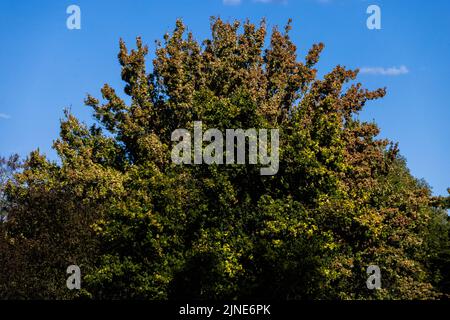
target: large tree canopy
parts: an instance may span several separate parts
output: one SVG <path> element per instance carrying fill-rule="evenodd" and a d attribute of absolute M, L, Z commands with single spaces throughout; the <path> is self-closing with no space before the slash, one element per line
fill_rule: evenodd
<path fill-rule="evenodd" d="M 449 293 L 449 223 L 444 208 L 448 206 L 448 199 L 431 197 L 430 187 L 410 174 L 396 144 L 377 138 L 379 129 L 375 123 L 361 122 L 357 116 L 367 101 L 384 97 L 386 89 L 368 90 L 355 81 L 358 72 L 339 65 L 319 80 L 315 68 L 324 44 L 314 44 L 301 60 L 289 35 L 291 21 L 283 30 L 273 29 L 266 44 L 266 23 L 228 22 L 212 17 L 210 38 L 199 43 L 179 19 L 174 30 L 158 43 L 151 71 L 146 68 L 147 47 L 137 38 L 136 49 L 129 51 L 121 40 L 119 58 L 125 95 L 119 94 L 106 83 L 101 91 L 103 99 L 87 96 L 86 105 L 92 108 L 96 123 L 89 128 L 68 111 L 61 123 L 60 137 L 53 144 L 61 160 L 54 164 L 38 151 L 31 153 L 20 170 L 4 184 L 3 210 L 8 216 L 0 227 L 0 298 L 65 298 L 88 297 L 98 299 L 134 298 L 145 299 L 202 298 L 355 299 L 419 299 L 438 298 Z M 272 176 L 260 176 L 258 165 L 176 165 L 171 160 L 171 133 L 177 128 L 192 130 L 194 121 L 202 121 L 204 127 L 220 129 L 274 128 L 279 130 L 279 172 Z M 73 263 L 82 269 L 82 291 L 71 291 L 66 288 L 66 267 Z M 382 289 L 370 290 L 366 287 L 368 265 L 379 265 L 382 276 Z"/>

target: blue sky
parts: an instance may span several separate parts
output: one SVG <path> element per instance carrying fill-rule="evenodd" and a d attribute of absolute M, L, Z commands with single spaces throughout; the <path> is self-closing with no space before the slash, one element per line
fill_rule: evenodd
<path fill-rule="evenodd" d="M 154 41 L 173 28 L 176 18 L 182 18 L 200 41 L 209 35 L 209 16 L 218 15 L 225 19 L 249 19 L 256 23 L 265 16 L 269 25 L 284 25 L 289 18 L 293 19 L 292 39 L 297 44 L 301 60 L 312 43 L 324 42 L 326 47 L 318 67 L 321 76 L 338 64 L 353 68 L 363 68 L 364 72 L 358 79 L 369 89 L 387 86 L 388 94 L 384 99 L 369 103 L 360 118 L 377 121 L 382 131 L 381 136 L 399 142 L 401 152 L 407 159 L 409 168 L 416 177 L 425 179 L 432 187 L 435 194 L 446 195 L 446 188 L 450 186 L 450 100 L 448 96 L 450 91 L 450 1 L 444 0 L 427 1 L 399 0 L 380 1 L 350 0 L 202 0 L 189 1 L 100 0 L 43 1 L 1 0 L 0 5 L 0 155 L 7 155 L 16 152 L 23 156 L 38 147 L 52 159 L 56 159 L 51 142 L 58 137 L 59 123 L 64 107 L 71 107 L 72 112 L 88 124 L 93 121 L 89 108 L 82 105 L 87 92 L 100 98 L 99 90 L 106 82 L 121 90 L 120 69 L 117 61 L 118 41 L 121 36 L 131 47 L 139 34 L 153 51 L 155 47 Z M 382 30 L 370 30 L 366 27 L 367 7 L 376 3 L 381 9 Z M 66 8 L 73 3 L 81 8 L 81 30 L 68 30 Z"/>

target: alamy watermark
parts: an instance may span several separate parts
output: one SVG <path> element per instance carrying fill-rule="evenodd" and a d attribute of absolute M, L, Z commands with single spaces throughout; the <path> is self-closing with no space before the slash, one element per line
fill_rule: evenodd
<path fill-rule="evenodd" d="M 80 30 L 81 28 L 81 10 L 79 6 L 75 5 L 71 5 L 67 7 L 66 12 L 66 13 L 70 15 L 67 19 L 66 21 L 66 25 L 69 30 Z"/>
<path fill-rule="evenodd" d="M 366 285 L 369 290 L 378 289 L 382 288 L 381 287 L 381 273 L 380 268 L 376 265 L 370 265 L 367 269 L 366 271 L 369 276 L 366 282 Z"/>
<path fill-rule="evenodd" d="M 70 274 L 66 282 L 66 285 L 69 290 L 74 290 L 74 289 L 78 290 L 81 289 L 81 270 L 79 266 L 75 265 L 71 265 L 66 269 L 67 274 Z"/>
<path fill-rule="evenodd" d="M 178 143 L 173 147 L 171 155 L 172 161 L 177 164 L 236 164 L 246 164 L 246 146 L 248 141 L 248 163 L 254 165 L 259 164 L 265 166 L 260 169 L 260 175 L 274 175 L 278 172 L 279 166 L 279 130 L 277 129 L 235 129 L 226 129 L 225 136 L 220 130 L 212 128 L 207 130 L 203 133 L 203 126 L 201 121 L 194 121 L 193 142 L 191 134 L 187 129 L 177 129 L 171 133 L 171 140 Z M 203 142 L 210 142 L 204 149 Z M 269 138 L 268 134 L 270 131 L 270 147 L 268 142 Z M 192 145 L 194 151 L 192 160 Z"/>
<path fill-rule="evenodd" d="M 367 7 L 366 13 L 371 15 L 367 18 L 366 25 L 369 30 L 380 30 L 381 28 L 381 8 L 377 5 L 371 5 Z"/>

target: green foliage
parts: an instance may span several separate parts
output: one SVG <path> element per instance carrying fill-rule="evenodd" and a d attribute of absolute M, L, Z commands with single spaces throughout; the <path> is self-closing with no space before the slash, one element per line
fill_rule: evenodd
<path fill-rule="evenodd" d="M 266 33 L 265 20 L 258 27 L 250 23 L 226 22 L 214 17 L 211 22 L 211 37 L 200 44 L 180 21 L 158 46 L 151 72 L 146 71 L 147 48 L 139 37 L 132 51 L 120 40 L 119 60 L 128 100 L 120 97 L 108 84 L 101 89 L 103 102 L 89 95 L 85 104 L 92 108 L 97 124 L 89 128 L 68 112 L 61 124 L 60 136 L 54 146 L 61 160 L 59 164 L 50 162 L 38 152 L 31 153 L 22 170 L 3 184 L 8 218 L 0 227 L 0 268 L 0 298 L 174 299 L 179 298 L 214 299 L 263 298 L 288 299 L 429 299 L 448 294 L 448 272 L 449 224 L 442 207 L 446 200 L 432 198 L 428 187 L 411 176 L 395 144 L 375 138 L 380 131 L 375 124 L 358 121 L 357 115 L 368 101 L 384 97 L 385 89 L 370 91 L 353 82 L 359 73 L 339 65 L 321 80 L 316 78 L 316 64 L 325 45 L 315 44 L 302 62 L 297 59 L 297 49 L 289 37 L 290 21 L 282 33 L 276 28 L 271 32 L 269 48 L 264 48 Z M 171 162 L 171 132 L 179 127 L 191 130 L 198 119 L 208 128 L 275 128 L 280 130 L 280 168 L 275 176 L 261 176 L 257 165 L 176 165 Z M 65 288 L 65 268 L 71 264 L 80 265 L 83 275 L 81 292 L 71 292 Z M 383 288 L 373 291 L 366 289 L 366 268 L 373 263 L 381 267 Z"/>

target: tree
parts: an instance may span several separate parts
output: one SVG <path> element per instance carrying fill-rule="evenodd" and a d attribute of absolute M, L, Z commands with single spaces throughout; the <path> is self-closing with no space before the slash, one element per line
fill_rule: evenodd
<path fill-rule="evenodd" d="M 92 108 L 97 123 L 88 127 L 66 111 L 59 138 L 54 145 L 62 164 L 51 163 L 36 151 L 25 161 L 24 171 L 15 175 L 16 184 L 6 187 L 9 206 L 2 246 L 25 249 L 4 251 L 11 261 L 25 260 L 28 266 L 46 265 L 46 270 L 37 271 L 29 286 L 14 285 L 0 277 L 0 284 L 14 297 L 74 298 L 61 284 L 66 264 L 82 264 L 83 290 L 76 296 L 100 299 L 135 298 L 144 299 L 203 298 L 354 299 L 426 299 L 439 297 L 443 291 L 441 272 L 445 272 L 435 258 L 449 240 L 429 241 L 439 228 L 448 228 L 427 185 L 411 176 L 395 144 L 375 138 L 380 131 L 375 123 L 361 122 L 357 116 L 367 102 L 385 96 L 386 89 L 370 91 L 355 82 L 358 72 L 338 65 L 322 79 L 317 79 L 315 66 L 324 47 L 322 43 L 313 45 L 303 61 L 298 61 L 296 48 L 289 36 L 290 20 L 283 31 L 273 28 L 268 48 L 264 47 L 267 34 L 265 20 L 257 26 L 249 22 L 225 22 L 218 18 L 211 18 L 211 38 L 199 43 L 179 19 L 173 32 L 164 36 L 164 42 L 158 44 L 152 70 L 148 72 L 146 66 L 147 47 L 137 38 L 136 49 L 129 51 L 121 39 L 119 57 L 127 100 L 107 84 L 101 89 L 103 102 L 89 95 L 85 104 Z M 171 132 L 180 128 L 191 130 L 198 119 L 208 128 L 226 129 L 273 128 L 280 130 L 280 168 L 275 176 L 260 176 L 258 165 L 176 165 L 171 160 Z M 374 263 L 380 267 L 383 279 L 382 289 L 371 291 L 366 288 L 366 268 Z M 38 253 L 41 258 L 38 262 L 31 258 Z"/>
<path fill-rule="evenodd" d="M 5 206 L 7 205 L 7 201 L 5 197 L 5 189 L 8 182 L 12 179 L 14 174 L 20 167 L 19 155 L 15 154 L 10 156 L 8 157 L 10 158 L 0 157 L 0 223 L 6 220 L 6 210 Z"/>

